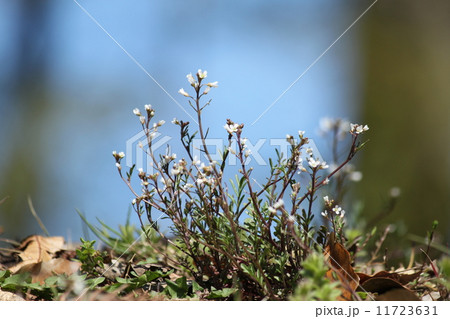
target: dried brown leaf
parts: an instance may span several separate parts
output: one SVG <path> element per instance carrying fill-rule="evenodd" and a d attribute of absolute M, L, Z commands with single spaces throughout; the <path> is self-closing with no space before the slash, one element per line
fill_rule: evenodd
<path fill-rule="evenodd" d="M 362 289 L 367 292 L 378 293 L 376 300 L 385 301 L 420 301 L 419 297 L 410 290 L 405 287 L 397 281 L 393 279 L 385 277 L 375 277 L 365 280 L 361 285 Z"/>
<path fill-rule="evenodd" d="M 352 296 L 359 284 L 359 277 L 355 272 L 351 264 L 352 262 L 350 254 L 342 245 L 334 240 L 334 236 L 330 236 L 331 239 L 325 249 L 324 254 L 326 259 L 331 266 L 330 270 L 327 272 L 326 277 L 333 281 L 336 281 L 334 275 L 337 275 L 338 280 L 341 281 L 343 287 L 342 292 L 340 299 L 343 300 L 352 300 Z"/>

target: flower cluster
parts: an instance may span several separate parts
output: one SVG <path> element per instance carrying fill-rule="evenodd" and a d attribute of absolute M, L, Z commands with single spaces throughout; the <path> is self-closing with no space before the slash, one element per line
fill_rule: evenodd
<path fill-rule="evenodd" d="M 201 81 L 207 77 L 207 72 L 206 70 L 202 71 L 203 70 L 199 69 L 196 74 L 196 80 L 194 77 L 190 72 L 186 77 L 191 86 L 194 88 L 197 94 L 202 86 Z M 204 95 L 208 94 L 211 88 L 217 88 L 218 86 L 218 81 L 214 81 L 216 82 L 211 82 L 206 84 L 206 87 L 202 93 L 202 95 Z M 187 97 L 194 98 L 188 94 L 182 87 L 178 92 L 180 94 L 186 97 Z"/>
<path fill-rule="evenodd" d="M 322 161 L 322 162 L 318 159 L 313 159 L 315 158 L 311 155 L 312 156 L 308 157 L 308 165 L 313 169 L 324 169 L 328 168 L 328 166 L 325 161 Z"/>
<path fill-rule="evenodd" d="M 187 172 L 186 165 L 187 167 L 187 163 L 185 159 L 180 159 L 178 163 L 174 163 L 172 168 L 171 171 L 171 175 L 176 176 L 180 174 Z"/>
<path fill-rule="evenodd" d="M 235 123 L 229 119 L 227 119 L 227 123 L 228 124 L 224 125 L 225 130 L 231 135 L 235 133 L 240 133 L 245 125 L 241 124 Z"/>
<path fill-rule="evenodd" d="M 364 132 L 369 130 L 369 129 L 368 125 L 366 125 L 352 124 L 354 123 L 350 124 L 350 133 L 353 135 L 358 135 Z"/>
<path fill-rule="evenodd" d="M 269 206 L 268 208 L 269 212 L 272 212 L 270 213 L 275 214 L 277 211 L 278 210 L 283 208 L 284 207 L 284 203 L 283 199 L 280 198 L 278 201 L 273 204 L 273 206 Z"/>
<path fill-rule="evenodd" d="M 199 187 L 203 185 L 212 186 L 216 185 L 218 180 L 215 174 L 214 168 L 217 163 L 214 161 L 210 163 L 207 165 L 199 160 L 195 157 L 194 158 L 192 162 L 193 168 L 194 166 L 197 171 L 197 175 L 196 173 L 194 180 L 195 182 Z"/>
<path fill-rule="evenodd" d="M 341 219 L 344 218 L 345 212 L 339 205 L 334 205 L 334 200 L 330 200 L 328 196 L 324 196 L 323 199 L 325 203 L 325 210 L 320 214 L 325 218 L 334 218 L 334 216 L 341 218 Z"/>
<path fill-rule="evenodd" d="M 314 170 L 326 169 L 329 167 L 325 161 L 320 161 L 320 159 L 316 158 L 314 158 L 314 156 L 312 148 L 307 148 L 306 151 L 309 157 L 307 159 L 309 167 Z"/>
<path fill-rule="evenodd" d="M 117 164 L 115 164 L 118 169 L 121 170 L 121 163 L 120 165 L 121 160 L 125 157 L 125 153 L 124 152 L 120 152 L 118 153 L 115 151 L 113 151 L 112 154 L 115 159 L 116 163 Z"/>

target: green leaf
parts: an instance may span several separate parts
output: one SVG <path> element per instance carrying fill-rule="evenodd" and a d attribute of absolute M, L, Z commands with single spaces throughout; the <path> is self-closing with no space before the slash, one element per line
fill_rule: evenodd
<path fill-rule="evenodd" d="M 218 290 L 212 289 L 211 293 L 209 294 L 207 298 L 209 299 L 226 298 L 233 294 L 237 292 L 239 290 L 236 288 L 224 288 L 220 290 Z"/>
<path fill-rule="evenodd" d="M 0 283 L 4 281 L 4 279 L 8 278 L 11 274 L 12 273 L 8 270 L 3 270 L 5 271 L 0 271 Z"/>
<path fill-rule="evenodd" d="M 31 275 L 28 273 L 23 273 L 21 274 L 16 274 L 6 278 L 2 284 L 0 286 L 2 289 L 7 290 L 17 290 L 31 283 Z"/>
<path fill-rule="evenodd" d="M 155 279 L 168 276 L 168 274 L 164 274 L 161 270 L 157 270 L 155 271 L 146 271 L 145 274 L 147 283 L 148 282 L 155 280 Z"/>
<path fill-rule="evenodd" d="M 153 257 L 150 257 L 145 260 L 138 262 L 137 265 L 142 265 L 158 263 L 158 260 L 157 259 Z"/>
<path fill-rule="evenodd" d="M 198 291 L 203 291 L 203 289 L 196 281 L 192 281 L 192 285 L 193 291 L 194 293 Z"/>
<path fill-rule="evenodd" d="M 366 300 L 366 299 L 369 294 L 366 292 L 359 291 L 355 293 L 359 294 L 358 295 L 362 300 Z"/>
<path fill-rule="evenodd" d="M 188 292 L 188 288 L 187 284 L 186 277 L 183 277 L 179 278 L 174 282 L 170 280 L 166 279 L 167 286 L 165 290 L 172 298 L 182 298 L 186 297 Z"/>
<path fill-rule="evenodd" d="M 241 267 L 244 272 L 245 273 L 250 274 L 248 275 L 254 276 L 255 272 L 254 268 L 250 265 L 241 264 Z"/>
<path fill-rule="evenodd" d="M 94 278 L 86 280 L 86 284 L 89 285 L 89 289 L 93 289 L 94 288 L 103 282 L 104 282 L 105 278 L 106 277 L 96 277 L 98 278 Z"/>
<path fill-rule="evenodd" d="M 60 277 L 58 276 L 53 276 L 46 278 L 44 282 L 45 282 L 45 286 L 47 286 L 48 287 L 58 285 L 56 284 L 60 281 Z"/>

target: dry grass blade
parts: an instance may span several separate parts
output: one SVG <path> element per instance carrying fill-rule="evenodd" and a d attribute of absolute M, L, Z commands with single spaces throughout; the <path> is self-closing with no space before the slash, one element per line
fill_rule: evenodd
<path fill-rule="evenodd" d="M 30 196 L 28 196 L 27 199 L 28 203 L 31 213 L 38 223 L 43 232 L 47 235 L 45 236 L 50 236 L 49 232 L 48 231 L 42 221 L 37 214 L 35 210 Z"/>

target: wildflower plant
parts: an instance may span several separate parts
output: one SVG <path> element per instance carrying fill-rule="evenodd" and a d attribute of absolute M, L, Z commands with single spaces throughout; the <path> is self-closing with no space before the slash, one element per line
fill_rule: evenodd
<path fill-rule="evenodd" d="M 179 127 L 180 139 L 185 155 L 180 157 L 168 151 L 164 154 L 156 154 L 151 147 L 155 135 L 166 122 L 153 120 L 156 110 L 147 104 L 144 112 L 134 108 L 133 113 L 137 116 L 148 143 L 147 155 L 151 160 L 152 174 L 138 168 L 137 175 L 141 189 L 136 191 L 131 179 L 136 172 L 134 165 L 126 171 L 121 163 L 125 154 L 112 152 L 120 176 L 134 195 L 132 205 L 144 230 L 158 233 L 163 236 L 156 221 L 162 216 L 170 219 L 174 239 L 168 241 L 180 252 L 174 256 L 167 256 L 193 278 L 197 285 L 208 291 L 235 292 L 235 297 L 247 300 L 258 300 L 266 298 L 273 300 L 285 300 L 293 294 L 302 276 L 302 265 L 313 250 L 318 248 L 315 237 L 321 235 L 313 221 L 315 216 L 320 215 L 313 204 L 321 188 L 329 183 L 352 159 L 364 144 L 359 141 L 360 136 L 369 127 L 352 123 L 350 130 L 351 142 L 346 158 L 331 170 L 328 164 L 317 157 L 308 145 L 309 141 L 302 130 L 296 136 L 285 136 L 290 148 L 287 156 L 277 153 L 276 160 L 269 159 L 270 166 L 267 179 L 261 186 L 251 178 L 252 168 L 246 165 L 250 152 L 246 144 L 243 125 L 228 119 L 224 125 L 227 143 L 222 151 L 220 161 L 213 160 L 207 141 L 208 130 L 203 125 L 202 114 L 211 101 L 202 102 L 212 88 L 218 88 L 218 82 L 206 82 L 207 71 L 198 70 L 195 75 L 186 75 L 192 90 L 179 89 L 179 94 L 184 96 L 195 113 L 198 126 L 193 130 L 188 122 L 176 119 L 171 122 Z M 321 228 L 323 239 L 330 231 L 340 236 L 344 222 L 344 210 L 326 197 L 323 216 L 331 222 L 332 229 Z M 234 179 L 226 181 L 223 174 L 234 167 L 227 167 L 227 158 L 234 156 L 238 163 Z M 195 137 L 200 139 L 200 150 L 206 159 L 205 163 L 193 155 L 193 141 Z M 302 184 L 295 179 L 298 174 L 308 174 L 310 184 Z M 143 216 L 148 218 L 151 227 L 145 225 Z M 234 150 L 231 146 L 234 142 L 238 146 Z"/>

